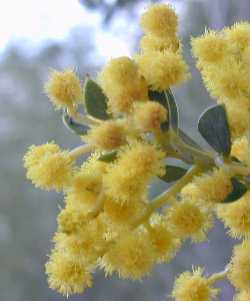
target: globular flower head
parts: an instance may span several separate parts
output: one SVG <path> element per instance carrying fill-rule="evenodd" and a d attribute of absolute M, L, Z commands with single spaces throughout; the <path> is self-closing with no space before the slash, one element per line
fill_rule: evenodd
<path fill-rule="evenodd" d="M 62 72 L 54 70 L 50 73 L 50 77 L 45 87 L 45 89 L 50 99 L 57 108 L 67 107 L 71 110 L 81 101 L 82 97 L 82 89 L 80 80 L 72 69 L 68 69 Z"/>
<path fill-rule="evenodd" d="M 236 101 L 226 101 L 226 105 L 228 118 L 230 127 L 231 135 L 233 139 L 238 138 L 246 134 L 247 132 L 250 128 L 250 115 L 249 104 L 244 101 L 245 102 L 240 102 L 240 106 L 237 98 Z"/>
<path fill-rule="evenodd" d="M 70 203 L 63 209 L 62 209 L 57 218 L 58 225 L 60 232 L 68 234 L 74 233 L 78 231 L 80 229 L 84 227 L 89 220 L 87 217 L 85 212 L 79 208 L 74 206 Z"/>
<path fill-rule="evenodd" d="M 91 274 L 87 271 L 83 265 L 78 262 L 76 262 L 69 257 L 65 256 L 61 253 L 54 251 L 51 255 L 49 260 L 46 264 L 46 272 L 48 276 L 48 281 L 50 288 L 57 290 L 60 293 L 66 296 L 73 294 L 78 294 L 82 293 L 87 287 L 91 287 L 92 283 L 92 278 Z"/>
<path fill-rule="evenodd" d="M 180 43 L 179 39 L 175 36 L 161 38 L 151 34 L 148 34 L 143 36 L 140 42 L 140 46 L 143 51 L 143 52 L 158 51 L 163 52 L 169 50 L 167 51 L 171 51 L 176 52 L 179 48 L 180 50 Z"/>
<path fill-rule="evenodd" d="M 141 25 L 143 29 L 146 33 L 150 33 L 157 36 L 162 37 L 172 36 L 176 34 L 177 31 L 178 21 L 176 13 L 170 5 L 158 4 L 154 4 L 156 5 L 153 5 L 142 15 L 141 20 Z"/>
<path fill-rule="evenodd" d="M 192 49 L 194 54 L 196 58 L 198 58 L 202 66 L 206 66 L 206 63 L 218 63 L 223 60 L 223 59 L 227 53 L 228 44 L 227 41 L 223 35 L 219 34 L 214 31 L 208 31 L 202 36 L 197 38 L 193 38 L 192 41 Z"/>
<path fill-rule="evenodd" d="M 203 270 L 200 268 L 198 268 L 192 272 L 185 272 L 180 275 L 175 282 L 175 285 L 172 293 L 172 297 L 177 301 L 212 301 L 218 292 L 218 290 L 212 287 L 208 279 L 203 276 Z"/>
<path fill-rule="evenodd" d="M 87 136 L 84 137 L 84 140 L 86 140 L 91 144 L 97 147 L 98 149 L 103 150 L 111 150 L 116 149 L 118 148 L 126 143 L 126 139 L 127 131 L 126 124 L 123 122 L 111 120 L 112 121 L 106 121 L 101 123 L 101 124 L 91 128 L 91 129 Z"/>
<path fill-rule="evenodd" d="M 67 254 L 71 258 L 77 261 L 83 262 L 87 266 L 91 266 L 96 264 L 97 258 L 103 254 L 104 249 L 106 246 L 106 242 L 104 238 L 104 231 L 105 229 L 99 219 L 92 219 L 87 223 L 83 224 L 78 228 L 76 232 L 68 233 L 56 233 L 54 240 L 56 249 L 63 254 Z"/>
<path fill-rule="evenodd" d="M 224 201 L 224 200 L 232 190 L 231 176 L 230 172 L 229 172 L 222 168 L 218 168 L 220 169 L 215 169 L 211 172 L 198 176 L 190 183 L 185 186 L 181 191 L 181 195 L 185 198 L 190 199 L 194 201 L 202 201 L 210 205 Z"/>
<path fill-rule="evenodd" d="M 203 71 L 203 78 L 205 82 L 207 88 L 211 94 L 214 98 L 223 99 L 241 99 L 241 101 L 249 101 L 249 80 L 250 74 L 248 68 L 245 64 L 234 59 L 230 57 L 223 65 L 219 67 L 215 67 L 211 66 Z"/>
<path fill-rule="evenodd" d="M 169 228 L 166 221 L 162 217 L 158 215 L 154 215 L 151 219 L 151 224 L 149 230 L 149 235 L 154 251 L 154 255 L 156 259 L 157 262 L 167 262 L 173 258 L 180 247 L 181 243 L 180 239 L 176 237 L 176 236 Z"/>
<path fill-rule="evenodd" d="M 71 205 L 79 206 L 88 211 L 92 209 L 95 205 L 102 190 L 102 178 L 103 174 L 98 169 L 94 169 L 86 168 L 84 163 L 83 166 L 74 174 L 71 185 L 67 190 L 67 202 L 73 204 Z"/>
<path fill-rule="evenodd" d="M 194 242 L 199 242 L 205 240 L 207 232 L 211 229 L 212 225 L 212 219 L 211 215 L 203 206 L 199 206 L 197 202 L 186 200 L 180 202 L 176 202 L 173 206 L 168 209 L 167 214 L 167 222 L 169 227 L 170 227 L 177 237 L 182 238 L 186 238 L 191 237 Z"/>
<path fill-rule="evenodd" d="M 24 157 L 24 166 L 27 170 L 26 178 L 30 179 L 35 186 L 48 190 L 53 189 L 57 190 L 61 190 L 69 185 L 71 181 L 73 174 L 73 164 L 72 160 L 68 151 L 62 151 L 59 146 L 52 142 L 38 146 L 31 146 L 27 152 Z"/>
<path fill-rule="evenodd" d="M 239 245 L 235 246 L 233 256 L 231 260 L 231 265 L 229 275 L 229 279 L 236 288 L 239 289 L 243 290 L 250 291 L 249 282 L 250 284 L 250 240 L 245 240 Z"/>
<path fill-rule="evenodd" d="M 136 63 L 131 59 L 127 57 L 120 57 L 111 60 L 98 76 L 98 80 L 100 84 L 108 98 L 108 103 L 110 111 L 114 113 L 130 113 L 132 106 L 135 101 L 145 101 L 148 97 L 148 90 L 147 85 L 145 81 L 140 75 L 138 71 L 138 67 Z"/>
<path fill-rule="evenodd" d="M 245 163 L 248 165 L 250 165 L 250 144 L 248 139 L 247 136 L 243 136 L 240 138 L 235 140 L 232 145 L 232 152 L 231 150 L 232 155 L 236 157 L 236 158 Z"/>
<path fill-rule="evenodd" d="M 226 36 L 228 40 L 231 45 L 231 47 L 234 47 L 237 51 L 237 49 L 241 51 L 242 51 L 250 45 L 250 24 L 247 22 L 236 22 L 232 27 L 228 28 L 225 30 Z"/>
<path fill-rule="evenodd" d="M 250 301 L 250 292 L 246 291 L 243 291 L 239 293 L 235 296 L 234 301 Z"/>
<path fill-rule="evenodd" d="M 163 122 L 167 121 L 168 117 L 168 113 L 166 109 L 160 104 L 154 101 L 148 101 L 144 103 L 140 103 L 136 104 L 135 109 L 133 114 L 135 123 L 139 129 L 140 129 L 144 132 L 155 132 L 160 130 L 160 127 Z"/>
<path fill-rule="evenodd" d="M 146 233 L 133 232 L 124 236 L 116 242 L 115 246 L 106 253 L 102 259 L 101 264 L 107 274 L 112 274 L 113 272 L 117 272 L 121 278 L 127 278 L 135 280 L 140 279 L 145 276 L 151 271 L 153 264 L 153 248 L 150 242 Z"/>
<path fill-rule="evenodd" d="M 156 51 L 150 51 L 136 56 L 136 60 L 139 66 L 140 72 L 145 78 L 148 84 L 153 90 L 162 91 L 168 89 L 169 87 L 178 85 L 184 82 L 188 77 L 188 68 L 186 64 L 180 54 L 169 51 L 162 52 Z"/>
<path fill-rule="evenodd" d="M 109 167 L 107 173 L 103 179 L 103 183 L 105 191 L 108 196 L 109 197 L 118 202 L 130 202 L 130 201 L 143 199 L 146 192 L 148 183 L 152 178 L 153 176 L 162 174 L 163 170 L 162 161 L 164 157 L 164 153 L 152 144 L 137 142 L 132 142 L 123 148 L 118 155 L 118 160 Z"/>
<path fill-rule="evenodd" d="M 113 199 L 108 198 L 105 200 L 104 207 L 104 213 L 107 220 L 111 225 L 113 225 L 114 230 L 118 227 L 129 227 L 132 222 L 142 214 L 146 206 L 146 205 L 143 201 L 134 199 L 130 202 L 126 202 L 122 203 L 114 201 Z"/>
<path fill-rule="evenodd" d="M 235 238 L 250 237 L 250 193 L 246 193 L 241 199 L 236 202 L 230 204 L 222 205 L 218 205 L 217 212 L 218 217 L 220 218 L 229 229 L 229 234 L 233 237 Z"/>

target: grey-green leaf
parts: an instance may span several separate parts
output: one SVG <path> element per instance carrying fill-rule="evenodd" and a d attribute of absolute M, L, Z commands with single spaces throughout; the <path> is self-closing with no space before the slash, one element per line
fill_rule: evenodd
<path fill-rule="evenodd" d="M 203 137 L 210 145 L 212 147 L 219 153 L 225 156 L 229 155 L 231 151 L 231 139 L 230 130 L 226 113 L 224 105 L 216 105 L 206 110 L 201 116 L 199 120 L 198 127 L 199 131 Z"/>
<path fill-rule="evenodd" d="M 247 191 L 247 189 L 246 185 L 241 182 L 236 178 L 232 177 L 234 178 L 231 178 L 232 186 L 233 188 L 229 195 L 225 198 L 224 203 L 230 203 L 236 201 L 242 197 Z"/>
<path fill-rule="evenodd" d="M 169 118 L 169 124 L 170 128 L 174 130 L 174 131 L 178 131 L 179 123 L 179 113 L 177 104 L 171 90 L 169 88 L 166 92 L 165 90 L 165 96 L 168 104 Z"/>
<path fill-rule="evenodd" d="M 89 78 L 87 78 L 85 82 L 84 93 L 85 105 L 87 113 L 93 117 L 98 119 L 105 120 L 109 119 L 111 117 L 109 113 L 108 112 L 108 107 L 107 102 L 108 100 L 101 88 L 96 82 Z"/>
<path fill-rule="evenodd" d="M 86 135 L 89 129 L 89 127 L 85 125 L 79 123 L 75 121 L 74 120 L 71 116 L 68 115 L 66 111 L 64 111 L 62 117 L 64 125 L 72 132 L 78 135 Z"/>
<path fill-rule="evenodd" d="M 112 162 L 117 159 L 117 151 L 110 151 L 112 152 L 108 152 L 102 155 L 98 158 L 98 160 L 109 163 L 110 162 Z"/>
<path fill-rule="evenodd" d="M 166 111 L 169 112 L 168 105 L 168 103 L 164 92 L 160 92 L 151 90 L 149 90 L 149 99 L 153 101 L 155 101 L 159 103 L 168 110 Z M 167 131 L 169 128 L 169 123 L 168 121 L 161 123 L 161 130 L 163 131 Z M 169 121 L 169 118 L 168 119 Z"/>
<path fill-rule="evenodd" d="M 188 170 L 184 168 L 178 166 L 170 165 L 166 165 L 165 168 L 165 174 L 162 176 L 160 176 L 160 180 L 161 179 L 166 182 L 171 182 L 179 180 L 181 177 L 185 175 Z"/>
<path fill-rule="evenodd" d="M 182 139 L 184 143 L 196 149 L 201 150 L 202 150 L 201 146 L 197 143 L 191 138 L 183 131 L 180 128 L 178 132 L 180 138 Z"/>

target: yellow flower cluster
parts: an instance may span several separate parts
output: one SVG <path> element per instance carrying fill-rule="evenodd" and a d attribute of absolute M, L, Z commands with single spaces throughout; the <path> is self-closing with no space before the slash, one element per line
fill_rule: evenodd
<path fill-rule="evenodd" d="M 141 73 L 145 78 L 148 84 L 152 89 L 161 91 L 167 89 L 172 86 L 178 85 L 184 82 L 188 77 L 188 69 L 182 57 L 181 53 L 180 42 L 176 36 L 178 23 L 177 17 L 173 9 L 169 5 L 159 4 L 155 4 L 141 17 L 141 25 L 146 34 L 142 39 L 140 44 L 141 48 L 141 54 L 137 55 L 135 59 L 139 66 L 139 69 Z"/>
<path fill-rule="evenodd" d="M 249 282 L 250 284 L 250 242 L 249 240 L 245 240 L 242 244 L 238 245 L 234 248 L 234 252 L 233 256 L 231 260 L 230 272 L 229 273 L 229 278 L 233 285 L 238 289 L 243 290 L 250 291 Z"/>
<path fill-rule="evenodd" d="M 174 289 L 172 294 L 173 298 L 177 301 L 212 301 L 217 294 L 218 293 L 218 289 L 213 288 L 212 283 L 202 275 L 204 271 L 200 268 L 196 268 L 193 272 L 185 272 L 178 277 L 175 283 Z"/>
<path fill-rule="evenodd" d="M 201 72 L 207 88 L 213 97 L 225 104 L 229 114 L 229 118 L 232 132 L 235 137 L 241 136 L 245 131 L 249 129 L 250 105 L 249 99 L 250 99 L 249 87 L 250 75 L 249 61 L 250 41 L 250 24 L 246 22 L 241 22 L 219 32 L 211 31 L 206 31 L 203 36 L 192 39 L 192 46 L 194 55 L 198 60 L 197 65 Z"/>
<path fill-rule="evenodd" d="M 212 205 L 216 203 L 222 202 L 225 198 L 232 190 L 232 185 L 230 179 L 231 175 L 230 172 L 222 168 L 219 168 L 204 174 L 195 178 L 192 182 L 187 185 L 182 189 L 181 193 L 184 198 L 188 198 L 195 201 L 201 201 L 208 205 Z"/>
<path fill-rule="evenodd" d="M 241 22 L 220 32 L 208 31 L 201 37 L 192 40 L 193 51 L 207 87 L 211 94 L 226 106 L 233 135 L 231 154 L 226 156 L 197 147 L 172 124 L 176 113 L 170 105 L 170 91 L 163 91 L 183 82 L 188 76 L 187 66 L 182 58 L 181 44 L 177 36 L 178 19 L 170 5 L 156 4 L 143 14 L 140 23 L 145 33 L 141 40 L 141 52 L 133 58 L 121 57 L 112 59 L 99 74 L 96 83 L 92 79 L 91 97 L 87 92 L 89 81 L 83 86 L 73 70 L 53 71 L 45 88 L 50 99 L 56 107 L 64 109 L 64 122 L 73 130 L 75 125 L 84 144 L 70 151 L 62 149 L 53 142 L 30 147 L 24 157 L 27 178 L 36 186 L 46 190 L 55 190 L 64 193 L 65 206 L 61 208 L 57 218 L 57 230 L 53 238 L 53 247 L 46 266 L 49 286 L 66 296 L 82 292 L 92 285 L 92 275 L 97 268 L 102 268 L 107 276 L 116 273 L 122 278 L 136 280 L 141 279 L 150 273 L 155 264 L 171 261 L 188 238 L 194 244 L 205 240 L 213 226 L 214 214 L 222 221 L 233 238 L 244 239 L 240 245 L 236 246 L 228 270 L 205 277 L 202 268 L 182 273 L 176 280 L 172 294 L 176 301 L 213 301 L 219 290 L 214 288 L 215 282 L 227 276 L 237 290 L 236 301 L 250 301 L 250 193 L 245 191 L 249 188 L 250 162 L 250 144 L 247 132 L 250 128 L 250 108 L 249 95 L 250 71 L 249 67 L 250 41 L 250 24 Z M 162 193 L 150 199 L 151 186 L 157 178 L 167 182 L 175 182 Z M 174 158 L 191 163 L 188 158 L 195 158 L 189 170 L 167 164 Z M 88 158 L 79 165 L 77 159 L 84 155 Z"/>
<path fill-rule="evenodd" d="M 235 301 L 249 301 L 250 299 L 250 292 L 246 291 L 243 291 L 241 292 L 236 296 Z"/>
<path fill-rule="evenodd" d="M 26 154 L 24 158 L 24 165 L 27 170 L 27 178 L 30 179 L 35 186 L 48 190 L 52 189 L 61 190 L 68 185 L 71 181 L 72 176 L 73 172 L 73 164 L 72 159 L 68 151 L 62 151 L 59 146 L 52 142 L 39 146 L 31 146 Z"/>

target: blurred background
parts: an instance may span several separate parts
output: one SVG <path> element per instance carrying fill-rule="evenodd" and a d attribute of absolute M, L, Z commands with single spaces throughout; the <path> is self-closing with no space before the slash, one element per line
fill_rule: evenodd
<path fill-rule="evenodd" d="M 0 301 L 54 301 L 67 299 L 48 289 L 43 267 L 51 246 L 51 239 L 56 227 L 56 217 L 59 205 L 63 204 L 61 195 L 44 192 L 34 188 L 25 178 L 25 172 L 22 165 L 22 158 L 29 144 L 41 144 L 54 139 L 62 147 L 72 148 L 79 143 L 79 138 L 68 132 L 62 125 L 60 112 L 55 112 L 42 90 L 50 68 L 62 69 L 68 67 L 75 67 L 82 78 L 87 72 L 94 76 L 109 58 L 124 55 L 132 55 L 138 48 L 138 41 L 142 33 L 139 27 L 139 17 L 150 4 L 158 1 L 128 0 L 45 0 L 41 1 L 31 0 L 16 1 L 12 0 L 2 1 L 0 16 L 1 23 L 0 34 L 0 254 Z M 217 221 L 217 226 L 210 234 L 208 242 L 196 245 L 186 244 L 174 261 L 169 264 L 156 266 L 151 276 L 139 283 L 121 280 L 115 277 L 106 280 L 102 272 L 96 272 L 94 285 L 82 296 L 72 296 L 69 300 L 107 301 L 138 300 L 151 301 L 170 300 L 169 294 L 177 274 L 196 265 L 205 266 L 208 273 L 220 271 L 229 260 L 233 243 L 226 235 L 222 225 Z M 182 117 L 182 125 L 189 134 L 199 140 L 195 125 L 201 111 L 212 102 L 203 86 L 190 51 L 190 36 L 201 35 L 206 27 L 220 29 L 239 20 L 250 20 L 250 0 L 186 0 L 172 1 L 164 1 L 173 4 L 180 17 L 180 32 L 184 45 L 185 53 L 193 78 L 183 86 L 175 91 L 180 107 Z M 225 282 L 221 282 L 222 293 L 219 299 L 229 301 L 233 299 L 233 288 Z"/>

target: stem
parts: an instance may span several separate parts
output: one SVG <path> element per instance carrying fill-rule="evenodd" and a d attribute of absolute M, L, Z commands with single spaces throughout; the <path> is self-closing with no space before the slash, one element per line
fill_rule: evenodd
<path fill-rule="evenodd" d="M 87 154 L 94 150 L 94 146 L 90 145 L 86 144 L 88 145 L 82 145 L 78 147 L 77 147 L 70 152 L 70 158 L 71 156 L 72 160 L 74 160 L 81 156 L 82 155 Z"/>
<path fill-rule="evenodd" d="M 203 171 L 203 167 L 196 165 L 185 175 L 175 184 L 168 190 L 163 193 L 152 200 L 145 212 L 139 219 L 132 224 L 133 229 L 134 228 L 138 226 L 148 220 L 152 213 L 157 209 L 165 205 L 174 198 L 177 193 L 189 182 L 191 181 L 194 176 Z"/>
<path fill-rule="evenodd" d="M 225 269 L 225 270 L 222 271 L 214 274 L 210 276 L 208 280 L 210 284 L 214 284 L 216 282 L 224 279 L 227 275 L 229 271 L 229 267 L 228 265 Z"/>
<path fill-rule="evenodd" d="M 96 125 L 100 124 L 100 121 L 96 121 L 98 120 L 93 119 L 87 115 L 83 115 L 78 112 L 76 112 L 72 115 L 71 115 L 74 119 L 76 121 L 80 123 L 82 123 L 88 125 Z"/>

